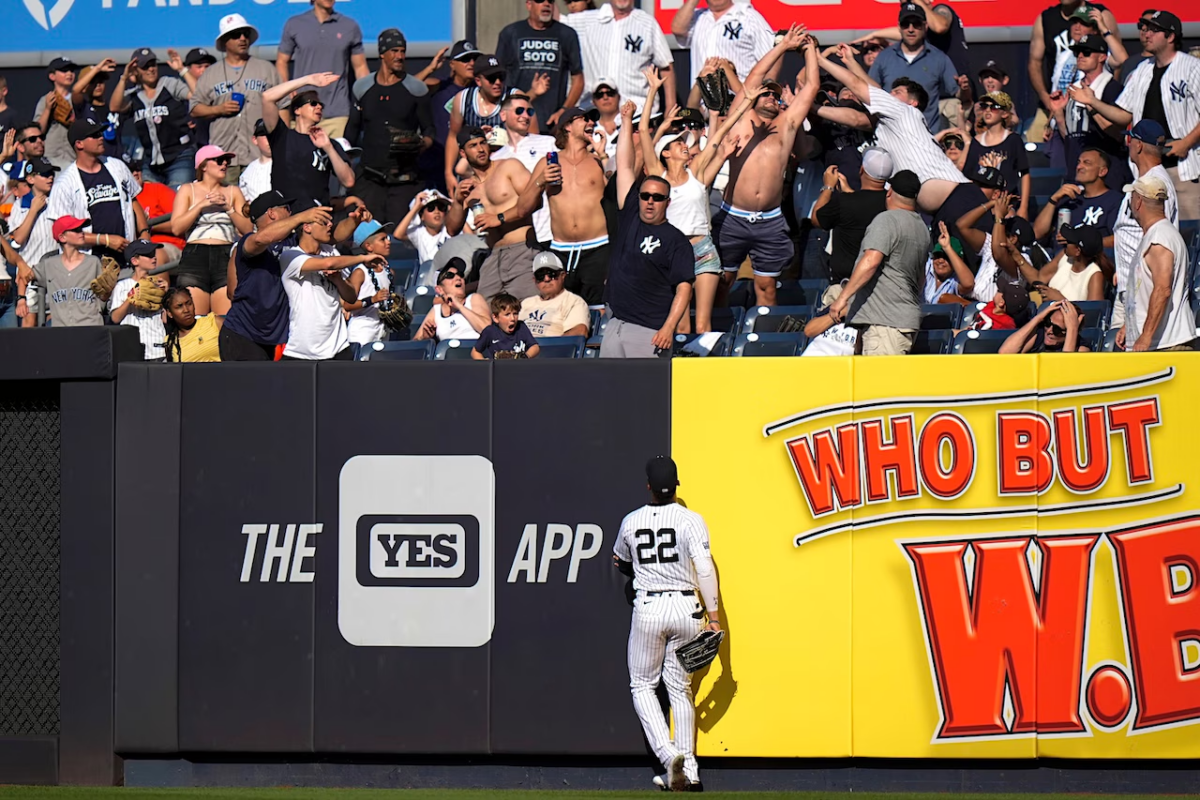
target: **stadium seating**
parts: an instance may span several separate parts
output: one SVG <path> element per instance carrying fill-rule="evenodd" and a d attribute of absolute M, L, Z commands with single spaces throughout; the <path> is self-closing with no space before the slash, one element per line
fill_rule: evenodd
<path fill-rule="evenodd" d="M 732 355 L 736 357 L 765 356 L 795 356 L 801 353 L 808 341 L 803 333 L 770 333 L 748 333 L 740 335 L 735 339 L 732 349 Z"/>
<path fill-rule="evenodd" d="M 776 305 L 806 305 L 815 306 L 819 304 L 822 295 L 829 285 L 827 280 L 818 278 L 808 279 L 776 281 Z M 736 281 L 730 289 L 728 303 L 730 307 L 749 308 L 754 306 L 756 299 L 753 280 L 741 279 Z"/>
<path fill-rule="evenodd" d="M 428 360 L 433 359 L 435 344 L 431 339 L 423 341 L 401 341 L 377 342 L 359 349 L 358 361 L 367 361 Z"/>
<path fill-rule="evenodd" d="M 675 356 L 681 355 L 686 347 L 701 336 L 703 334 L 690 333 L 688 334 L 676 334 L 672 348 L 672 355 Z M 712 357 L 727 356 L 734 337 L 730 334 L 723 334 L 708 354 L 708 357 Z"/>
<path fill-rule="evenodd" d="M 582 358 L 587 339 L 583 336 L 566 336 L 562 337 L 545 337 L 537 340 L 540 347 L 538 358 L 544 358 L 559 359 Z"/>
<path fill-rule="evenodd" d="M 471 360 L 471 352 L 476 340 L 469 340 L 449 339 L 438 343 L 433 358 L 438 361 L 457 360 Z"/>
<path fill-rule="evenodd" d="M 923 329 L 917 332 L 911 354 L 916 355 L 943 355 L 949 353 L 954 337 L 953 331 L 949 329 Z"/>
<path fill-rule="evenodd" d="M 922 304 L 921 309 L 921 320 L 920 329 L 928 331 L 935 330 L 954 329 L 960 327 L 964 306 L 957 303 L 947 303 L 945 304 Z"/>
<path fill-rule="evenodd" d="M 807 305 L 799 306 L 792 306 L 778 305 L 776 306 L 755 306 L 748 310 L 740 331 L 742 333 L 772 333 L 777 331 L 787 317 L 791 316 L 799 320 L 802 325 L 807 323 L 812 313 L 812 307 Z"/>
<path fill-rule="evenodd" d="M 1013 331 L 1009 330 L 990 330 L 982 331 L 968 330 L 961 332 L 954 338 L 952 352 L 956 354 L 976 354 L 997 353 L 1004 342 Z"/>
<path fill-rule="evenodd" d="M 1029 169 L 1032 180 L 1032 191 L 1035 196 L 1049 196 L 1062 187 L 1065 177 L 1064 170 L 1059 168 L 1042 167 Z"/>
<path fill-rule="evenodd" d="M 1105 334 L 1103 338 L 1102 345 L 1100 349 L 1104 352 L 1124 352 L 1116 347 L 1116 338 L 1120 328 L 1110 328 Z"/>

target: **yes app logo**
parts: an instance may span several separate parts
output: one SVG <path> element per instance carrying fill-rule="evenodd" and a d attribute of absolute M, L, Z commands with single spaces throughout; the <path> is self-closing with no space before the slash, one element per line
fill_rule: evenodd
<path fill-rule="evenodd" d="M 338 628 L 348 643 L 358 646 L 441 647 L 477 647 L 489 641 L 494 623 L 494 472 L 490 460 L 479 456 L 359 456 L 346 461 L 340 476 L 338 598 Z"/>

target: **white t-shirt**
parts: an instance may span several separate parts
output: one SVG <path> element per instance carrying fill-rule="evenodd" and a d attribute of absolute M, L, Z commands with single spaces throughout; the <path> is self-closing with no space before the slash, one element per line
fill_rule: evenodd
<path fill-rule="evenodd" d="M 522 302 L 519 316 L 536 338 L 563 336 L 564 332 L 581 324 L 589 325 L 590 315 L 586 302 L 580 296 L 565 290 L 560 295 L 548 301 L 542 299 L 540 295 L 525 298 Z"/>
<path fill-rule="evenodd" d="M 420 263 L 432 262 L 441 246 L 452 237 L 444 228 L 438 234 L 430 234 L 427 228 L 422 224 L 418 224 L 415 228 L 411 228 L 407 233 L 408 240 L 417 250 Z"/>
<path fill-rule="evenodd" d="M 811 340 L 803 352 L 802 356 L 853 356 L 857 338 L 857 330 L 842 323 L 838 323 Z"/>
<path fill-rule="evenodd" d="M 256 159 L 245 168 L 239 179 L 239 187 L 245 197 L 247 203 L 251 203 L 259 196 L 272 190 L 271 174 L 272 168 L 272 160 L 268 159 L 264 164 L 260 159 Z"/>
<path fill-rule="evenodd" d="M 1170 296 L 1163 319 L 1158 330 L 1152 336 L 1150 349 L 1157 350 L 1189 342 L 1196 337 L 1196 327 L 1188 296 L 1189 263 L 1186 245 L 1179 231 L 1169 220 L 1163 219 L 1154 224 L 1143 236 L 1132 274 L 1132 285 L 1126 297 L 1126 348 L 1131 348 L 1140 336 L 1147 316 L 1154 287 L 1151 274 L 1144 257 L 1152 245 L 1159 245 L 1170 251 L 1174 257 Z"/>
<path fill-rule="evenodd" d="M 347 326 L 350 343 L 365 344 L 385 340 L 387 335 L 387 327 L 380 321 L 378 304 L 352 312 Z M 359 265 L 352 271 L 360 271 L 364 273 L 363 282 L 358 291 L 359 300 L 373 297 L 381 289 L 391 290 L 390 272 L 386 269 L 376 272 L 366 265 Z"/>
<path fill-rule="evenodd" d="M 301 268 L 312 256 L 297 247 L 285 249 L 280 257 L 283 268 L 282 281 L 290 306 L 289 332 L 283 355 L 305 360 L 328 360 L 348 346 L 349 341 L 338 292 L 332 281 L 319 271 L 301 272 Z M 317 257 L 325 258 L 340 255 L 336 249 L 328 245 L 322 245 Z"/>

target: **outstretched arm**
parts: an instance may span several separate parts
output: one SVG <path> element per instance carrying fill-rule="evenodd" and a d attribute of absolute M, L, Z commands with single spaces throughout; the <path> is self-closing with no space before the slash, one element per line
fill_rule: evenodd
<path fill-rule="evenodd" d="M 793 24 L 784 38 L 758 62 L 748 75 L 743 87 L 747 86 L 760 86 L 771 74 L 776 65 L 783 57 L 786 52 L 798 49 L 803 43 L 806 30 L 804 26 Z"/>
<path fill-rule="evenodd" d="M 785 117 L 794 129 L 800 128 L 808 114 L 819 90 L 819 71 L 818 54 L 811 37 L 805 35 L 801 45 L 805 59 L 804 82 L 795 95 L 793 101 L 785 111 Z"/>
<path fill-rule="evenodd" d="M 632 101 L 626 101 L 622 106 L 621 110 L 623 135 L 619 136 L 616 155 L 617 167 L 617 196 L 619 204 L 623 204 L 624 199 L 637 179 L 632 130 L 632 117 L 636 107 Z M 643 128 L 640 134 L 643 145 L 649 137 L 648 132 Z M 640 124 L 644 127 L 648 125 L 644 111 Z M 647 168 L 651 166 L 652 161 L 647 161 Z M 647 104 L 653 103 L 651 98 Z"/>
<path fill-rule="evenodd" d="M 340 76 L 330 72 L 312 74 L 278 84 L 262 92 L 263 118 L 264 123 L 269 132 L 274 129 L 279 120 L 278 102 L 291 93 L 305 86 L 326 87 L 336 82 Z"/>
<path fill-rule="evenodd" d="M 848 89 L 853 92 L 860 102 L 866 104 L 870 102 L 870 88 L 873 84 L 865 73 L 859 68 L 855 70 L 848 67 L 851 63 L 857 68 L 857 63 L 849 53 L 849 47 L 845 45 L 839 45 L 839 54 L 844 64 L 836 64 L 827 58 L 821 57 L 818 61 L 820 67 L 830 74 L 833 79 L 841 83 Z"/>
<path fill-rule="evenodd" d="M 748 87 L 742 94 L 739 102 L 724 119 L 714 134 L 710 137 L 706 147 L 697 158 L 694 167 L 694 174 L 707 186 L 711 186 L 728 157 L 722 148 L 725 138 L 746 112 L 753 106 L 765 88 L 761 84 L 756 87 Z"/>

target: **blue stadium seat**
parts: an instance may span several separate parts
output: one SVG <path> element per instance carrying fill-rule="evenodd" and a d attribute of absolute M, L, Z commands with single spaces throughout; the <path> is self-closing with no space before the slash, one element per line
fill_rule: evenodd
<path fill-rule="evenodd" d="M 731 307 L 727 308 L 713 308 L 711 317 L 712 330 L 724 333 L 739 333 L 746 315 L 746 309 Z M 695 329 L 695 316 L 694 309 L 688 312 L 693 323 L 691 328 Z"/>
<path fill-rule="evenodd" d="M 911 354 L 916 355 L 943 355 L 949 353 L 954 337 L 953 331 L 949 329 L 937 329 L 933 330 L 923 329 L 917 332 Z"/>
<path fill-rule="evenodd" d="M 1087 347 L 1092 352 L 1099 352 L 1102 350 L 1106 336 L 1106 330 L 1096 327 L 1087 327 L 1080 330 L 1079 335 L 1078 345 Z"/>
<path fill-rule="evenodd" d="M 814 308 L 818 307 L 821 303 L 822 296 L 831 283 L 823 278 L 798 279 L 797 284 L 806 290 L 806 299 L 804 303 L 799 304 L 812 306 Z"/>
<path fill-rule="evenodd" d="M 1110 328 L 1104 335 L 1101 347 L 1101 351 L 1106 352 L 1124 352 L 1116 347 L 1116 338 L 1120 328 Z"/>
<path fill-rule="evenodd" d="M 1111 304 L 1107 301 L 1079 301 L 1075 303 L 1083 315 L 1082 328 L 1097 328 L 1103 330 L 1107 329 L 1111 313 Z M 1050 303 L 1044 303 L 1036 309 L 1039 313 Z"/>
<path fill-rule="evenodd" d="M 987 303 L 981 302 L 975 302 L 965 305 L 961 313 L 960 327 L 967 328 L 972 325 L 979 311 L 987 305 Z"/>
<path fill-rule="evenodd" d="M 1066 177 L 1064 170 L 1059 168 L 1041 167 L 1043 168 L 1031 168 L 1030 173 L 1032 180 L 1032 190 L 1034 195 L 1051 195 L 1061 187 Z"/>
<path fill-rule="evenodd" d="M 588 322 L 589 337 L 594 333 L 598 331 L 600 322 L 605 310 L 605 305 L 598 305 L 594 306 L 589 306 L 589 324 Z"/>
<path fill-rule="evenodd" d="M 790 316 L 800 319 L 802 324 L 807 323 L 812 314 L 812 306 L 778 306 L 755 306 L 748 310 L 740 332 L 745 333 L 772 333 L 776 332 L 785 319 Z"/>
<path fill-rule="evenodd" d="M 434 360 L 442 361 L 447 360 L 471 360 L 471 352 L 476 340 L 449 339 L 438 343 L 434 355 Z"/>
<path fill-rule="evenodd" d="M 428 312 L 435 304 L 435 292 L 433 287 L 418 285 L 408 290 L 405 295 L 408 305 L 414 316 L 414 324 L 421 322 Z"/>
<path fill-rule="evenodd" d="M 562 337 L 544 337 L 537 340 L 540 347 L 538 358 L 548 358 L 555 359 L 564 358 L 568 359 L 575 358 L 582 358 L 587 339 L 583 336 L 564 336 Z"/>
<path fill-rule="evenodd" d="M 434 343 L 431 339 L 421 341 L 398 341 L 378 342 L 362 347 L 359 352 L 358 361 L 432 360 L 434 353 Z"/>
<path fill-rule="evenodd" d="M 1007 330 L 995 330 L 979 331 L 969 330 L 960 332 L 954 339 L 952 353 L 957 354 L 972 354 L 997 353 L 1004 342 L 1015 331 Z"/>
<path fill-rule="evenodd" d="M 776 305 L 806 305 L 815 306 L 819 304 L 820 298 L 829 284 L 826 279 L 776 280 Z M 753 280 L 741 279 L 734 282 L 730 290 L 728 303 L 729 307 L 751 308 L 757 303 Z"/>
<path fill-rule="evenodd" d="M 721 336 L 708 354 L 708 357 L 716 357 L 727 356 L 732 343 L 733 335 L 726 333 Z M 685 334 L 677 333 L 674 338 L 672 349 L 672 356 L 679 356 L 686 346 L 701 336 L 702 334 L 693 333 Z"/>
<path fill-rule="evenodd" d="M 807 344 L 807 340 L 803 333 L 772 333 L 749 333 L 738 336 L 733 344 L 732 355 L 736 357 L 769 356 L 797 356 Z"/>
<path fill-rule="evenodd" d="M 605 306 L 590 306 L 589 309 L 591 317 L 590 326 L 591 334 L 587 341 L 587 347 L 591 349 L 600 347 L 609 318 L 607 310 Z"/>
<path fill-rule="evenodd" d="M 960 327 L 964 306 L 957 303 L 946 303 L 942 304 L 922 304 L 921 309 L 921 318 L 920 329 L 926 331 L 952 329 Z"/>

